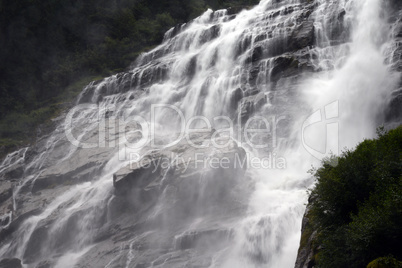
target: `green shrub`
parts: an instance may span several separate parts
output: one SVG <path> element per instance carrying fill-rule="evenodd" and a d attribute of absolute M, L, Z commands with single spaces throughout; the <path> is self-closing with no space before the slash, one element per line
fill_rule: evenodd
<path fill-rule="evenodd" d="M 333 161 L 335 156 L 323 162 L 322 167 L 315 171 L 317 182 L 311 194 L 316 196 L 315 200 L 312 205 L 312 211 L 315 227 L 319 232 L 318 240 L 321 246 L 319 267 L 365 267 L 369 261 L 381 256 L 392 254 L 398 259 L 402 259 L 402 253 L 400 246 L 402 239 L 402 182 L 402 126 L 388 132 L 380 132 L 378 139 L 366 140 L 359 144 L 355 150 L 347 150 L 337 159 L 338 165 L 331 165 L 327 161 Z"/>
<path fill-rule="evenodd" d="M 402 263 L 391 256 L 387 256 L 389 257 L 384 257 L 378 258 L 371 262 L 367 265 L 367 268 L 400 268 L 402 267 Z"/>

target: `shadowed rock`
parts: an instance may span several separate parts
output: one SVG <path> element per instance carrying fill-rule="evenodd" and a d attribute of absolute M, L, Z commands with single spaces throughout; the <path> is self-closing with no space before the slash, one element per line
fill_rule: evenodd
<path fill-rule="evenodd" d="M 0 268 L 23 268 L 21 261 L 22 260 L 20 260 L 16 258 L 12 258 L 10 259 L 4 259 L 0 261 Z"/>

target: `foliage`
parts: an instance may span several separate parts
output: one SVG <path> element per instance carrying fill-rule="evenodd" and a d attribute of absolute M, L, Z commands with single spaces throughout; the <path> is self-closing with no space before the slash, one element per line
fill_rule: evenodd
<path fill-rule="evenodd" d="M 324 161 L 322 167 L 315 171 L 317 182 L 311 194 L 316 197 L 312 205 L 314 224 L 319 233 L 318 239 L 321 246 L 319 267 L 364 267 L 373 259 L 391 254 L 398 259 L 402 259 L 402 251 L 400 245 L 402 235 L 402 126 L 388 132 L 378 130 L 379 138 L 371 140 L 366 140 L 359 144 L 355 150 L 346 150 L 338 159 L 338 165 L 334 166 Z"/>
<path fill-rule="evenodd" d="M 367 268 L 400 268 L 402 267 L 402 263 L 391 256 L 386 256 L 388 257 L 384 257 L 378 258 L 368 264 Z"/>

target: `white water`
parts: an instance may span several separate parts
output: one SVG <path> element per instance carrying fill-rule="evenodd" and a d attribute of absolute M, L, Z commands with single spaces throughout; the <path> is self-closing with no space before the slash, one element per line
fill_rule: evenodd
<path fill-rule="evenodd" d="M 113 197 L 112 174 L 127 164 L 129 153 L 142 153 L 138 148 L 125 148 L 121 125 L 107 125 L 107 131 L 96 132 L 99 126 L 99 115 L 113 110 L 112 118 L 128 118 L 138 115 L 151 121 L 151 104 L 164 104 L 175 105 L 187 121 L 194 116 L 206 116 L 217 130 L 227 127 L 224 120 L 214 121 L 213 117 L 222 116 L 235 120 L 238 116 L 231 106 L 231 95 L 240 87 L 245 92 L 260 91 L 268 100 L 256 113 L 268 120 L 286 118 L 277 128 L 277 140 L 267 139 L 274 145 L 264 150 L 254 149 L 243 142 L 252 157 L 262 157 L 275 154 L 286 162 L 286 168 L 250 168 L 245 176 L 255 187 L 248 201 L 246 212 L 227 222 L 214 222 L 213 218 L 194 219 L 193 223 L 178 230 L 182 232 L 206 228 L 210 222 L 233 231 L 234 241 L 222 248 L 215 248 L 208 267 L 293 267 L 299 245 L 301 221 L 307 196 L 306 191 L 313 183 L 307 171 L 312 165 L 319 165 L 319 160 L 313 156 L 321 157 L 340 148 L 353 146 L 364 138 L 373 138 L 381 111 L 386 104 L 389 93 L 395 87 L 396 79 L 384 62 L 386 49 L 392 46 L 380 0 L 345 0 L 333 1 L 319 0 L 312 16 L 315 21 L 316 46 L 309 49 L 308 53 L 315 56 L 313 62 L 321 72 L 308 73 L 296 81 L 284 79 L 275 83 L 271 79 L 273 56 L 285 44 L 279 44 L 287 33 L 293 31 L 300 23 L 297 19 L 304 11 L 298 0 L 289 0 L 276 4 L 269 0 L 263 0 L 255 8 L 241 13 L 231 21 L 224 11 L 215 12 L 209 11 L 189 24 L 175 37 L 169 31 L 163 44 L 137 60 L 129 76 L 131 90 L 124 93 L 119 85 L 118 76 L 113 76 L 94 86 L 95 90 L 90 99 L 100 105 L 95 109 L 82 109 L 69 119 L 62 123 L 46 143 L 46 149 L 27 166 L 25 179 L 16 193 L 29 181 L 37 179 L 43 171 L 52 166 L 68 167 L 78 165 L 73 158 L 90 158 L 92 154 L 105 153 L 108 159 L 100 171 L 97 179 L 68 189 L 50 201 L 39 215 L 31 217 L 24 222 L 11 240 L 1 245 L 0 255 L 23 258 L 34 230 L 42 221 L 57 215 L 49 224 L 47 237 L 40 246 L 40 259 L 54 259 L 56 267 L 67 267 L 83 260 L 92 245 L 97 226 Z M 117 267 L 120 258 L 125 258 L 121 266 L 132 267 L 143 256 L 133 245 L 150 234 L 145 232 L 117 245 L 118 251 L 101 265 L 108 267 Z M 171 110 L 163 110 L 150 125 L 156 129 L 157 136 L 165 136 L 178 132 L 182 127 L 179 115 Z M 333 26 L 326 18 L 340 12 L 345 9 L 345 24 L 352 34 L 344 36 L 349 40 L 338 45 L 329 36 Z M 259 44 L 264 54 L 257 77 L 254 81 L 249 77 L 252 64 L 246 62 Z M 72 124 L 74 136 L 91 143 L 94 148 L 78 149 L 66 139 L 65 132 Z M 68 238 L 65 247 L 57 248 L 67 228 L 73 228 L 74 236 Z M 149 218 L 150 223 L 168 204 L 162 199 Z M 302 124 L 319 109 L 322 118 L 312 125 Z M 166 66 L 166 76 L 146 85 L 150 78 L 147 73 L 158 76 Z M 256 37 L 268 33 L 272 35 L 257 44 Z M 207 33 L 214 26 L 220 26 L 219 34 Z M 13 162 L 6 159 L 1 168 L 5 170 Z M 290 7 L 294 9 L 292 15 L 286 15 L 284 11 Z M 236 131 L 241 127 L 235 122 L 233 127 Z M 107 137 L 107 142 L 99 138 L 95 135 Z M 278 10 L 282 13 L 277 16 L 271 15 Z M 69 222 L 75 213 L 74 223 Z"/>

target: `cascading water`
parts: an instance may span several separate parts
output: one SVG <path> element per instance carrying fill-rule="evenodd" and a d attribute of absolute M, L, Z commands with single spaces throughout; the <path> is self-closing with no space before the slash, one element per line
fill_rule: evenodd
<path fill-rule="evenodd" d="M 293 267 L 299 243 L 301 221 L 307 196 L 306 189 L 312 185 L 312 179 L 306 171 L 321 158 L 345 146 L 352 147 L 363 138 L 372 137 L 393 89 L 397 87 L 398 77 L 389 69 L 396 46 L 381 0 L 315 0 L 262 0 L 258 7 L 230 15 L 227 10 L 208 11 L 190 23 L 175 27 L 166 33 L 164 42 L 153 50 L 140 56 L 129 72 L 118 74 L 87 86 L 81 94 L 77 104 L 59 123 L 51 135 L 39 141 L 35 147 L 22 150 L 7 157 L 0 167 L 3 179 L 14 182 L 11 205 L 2 217 L 0 256 L 20 258 L 27 267 Z M 172 145 L 172 150 L 180 155 L 201 152 L 209 155 L 239 153 L 238 145 L 246 148 L 247 158 L 267 161 L 257 166 L 249 165 L 244 175 L 237 172 L 204 171 L 195 180 L 193 174 L 180 174 L 168 167 L 158 180 L 148 173 L 146 179 L 153 182 L 136 191 L 127 204 L 114 188 L 113 181 L 133 160 L 167 151 L 184 129 L 186 122 L 193 128 L 208 128 L 208 121 L 214 129 L 197 135 L 197 144 L 204 144 L 213 137 L 220 138 L 226 148 L 199 149 L 180 143 Z M 250 136 L 243 131 L 250 128 L 263 130 Z M 148 139 L 147 132 L 155 134 Z"/>

